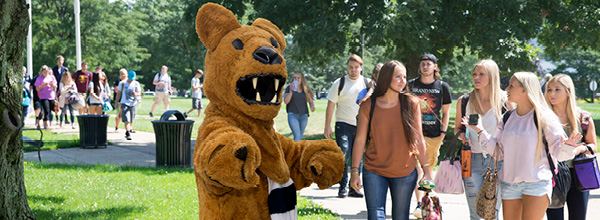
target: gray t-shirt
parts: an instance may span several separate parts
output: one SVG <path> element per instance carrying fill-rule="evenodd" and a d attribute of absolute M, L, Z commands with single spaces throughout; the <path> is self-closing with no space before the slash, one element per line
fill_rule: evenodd
<path fill-rule="evenodd" d="M 168 73 L 164 74 L 161 73 L 157 73 L 153 81 L 158 83 L 159 82 L 163 82 L 166 84 L 162 85 L 156 85 L 155 88 L 155 92 L 162 92 L 164 93 L 169 92 L 169 85 L 171 85 L 171 78 L 169 74 Z"/>
<path fill-rule="evenodd" d="M 298 92 L 294 91 L 293 90 L 292 95 L 290 102 L 286 105 L 286 110 L 289 114 L 289 112 L 295 113 L 300 115 L 307 114 L 309 113 L 306 98 L 306 94 L 303 92 Z M 285 90 L 285 94 L 289 93 L 290 89 L 289 85 Z"/>
<path fill-rule="evenodd" d="M 202 93 L 200 88 L 199 88 L 195 90 L 192 90 L 192 98 L 200 98 L 202 97 Z M 202 85 L 199 78 L 194 77 L 193 79 L 192 77 L 191 86 L 194 87 L 200 87 L 198 86 Z"/>
<path fill-rule="evenodd" d="M 123 104 L 130 106 L 135 106 L 137 103 L 137 99 L 136 97 L 131 95 L 131 93 L 136 93 L 141 92 L 141 88 L 138 82 L 137 81 L 133 81 L 129 82 L 126 80 L 119 82 L 119 86 L 117 90 L 122 91 L 120 103 Z"/>

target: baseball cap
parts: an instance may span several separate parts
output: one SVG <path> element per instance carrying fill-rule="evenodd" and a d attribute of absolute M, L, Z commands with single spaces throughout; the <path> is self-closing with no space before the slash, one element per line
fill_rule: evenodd
<path fill-rule="evenodd" d="M 131 80 L 135 80 L 136 76 L 136 72 L 132 70 L 128 71 L 128 79 Z"/>
<path fill-rule="evenodd" d="M 437 64 L 437 58 L 432 54 L 423 54 L 420 59 L 420 61 L 429 60 L 436 64 Z"/>

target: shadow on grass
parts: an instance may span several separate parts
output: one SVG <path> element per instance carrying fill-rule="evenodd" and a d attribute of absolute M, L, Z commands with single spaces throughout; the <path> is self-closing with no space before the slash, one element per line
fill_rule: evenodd
<path fill-rule="evenodd" d="M 123 206 L 125 207 L 102 208 L 94 210 L 78 211 L 67 211 L 60 208 L 48 210 L 41 210 L 35 207 L 32 209 L 37 219 L 97 219 L 122 219 L 130 217 L 130 213 L 140 213 L 144 212 L 147 208 L 136 206 Z"/>
<path fill-rule="evenodd" d="M 31 201 L 30 202 L 39 204 L 50 205 L 55 204 L 59 204 L 65 201 L 65 198 L 61 197 L 49 196 L 38 196 L 35 195 L 31 196 L 27 196 L 27 199 Z"/>
<path fill-rule="evenodd" d="M 71 170 L 75 170 L 88 171 L 92 169 L 96 172 L 112 173 L 127 172 L 134 172 L 149 176 L 152 175 L 164 175 L 172 173 L 193 173 L 193 169 L 188 168 L 172 167 L 146 167 L 124 166 L 112 165 L 108 164 L 102 165 L 78 165 L 58 164 L 54 164 L 36 163 L 36 169 L 52 169 Z"/>

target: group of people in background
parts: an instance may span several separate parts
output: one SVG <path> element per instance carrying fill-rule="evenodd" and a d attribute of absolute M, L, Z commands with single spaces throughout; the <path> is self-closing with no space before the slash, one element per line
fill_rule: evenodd
<path fill-rule="evenodd" d="M 416 192 L 417 206 L 414 215 L 419 219 L 423 192 L 416 189 L 418 180 L 432 180 L 433 168 L 438 162 L 439 151 L 448 129 L 451 100 L 450 86 L 439 79 L 440 73 L 435 55 L 425 54 L 420 58 L 418 78 L 408 80 L 405 67 L 401 62 L 394 60 L 375 65 L 372 81 L 362 76 L 363 61 L 358 55 L 351 55 L 347 62 L 348 74 L 336 80 L 328 91 L 324 135 L 328 139 L 334 134 L 330 126 L 335 109 L 335 140 L 345 155 L 347 166 L 339 186 L 338 197 L 365 197 L 368 219 L 385 219 L 385 203 L 389 188 L 392 201 L 392 219 L 409 219 L 411 193 Z M 483 174 L 495 151 L 498 147 L 499 175 L 500 180 L 496 216 L 502 204 L 504 219 L 542 219 L 546 213 L 548 219 L 564 219 L 564 204 L 556 204 L 552 197 L 552 172 L 549 164 L 566 160 L 568 164 L 578 154 L 594 154 L 597 148 L 593 121 L 589 113 L 577 107 L 575 91 L 572 79 L 567 75 L 561 74 L 545 79 L 543 88 L 535 73 L 519 72 L 512 75 L 505 92 L 500 87 L 500 71 L 495 61 L 486 58 L 475 65 L 472 72 L 473 88 L 471 92 L 460 97 L 457 102 L 454 132 L 464 131 L 458 136 L 462 142 L 471 146 L 471 177 L 464 177 L 463 182 L 471 219 L 481 219 L 476 212 L 476 197 L 483 181 Z M 288 115 L 288 121 L 295 141 L 301 141 L 310 111 L 314 111 L 313 94 L 302 73 L 293 73 L 291 85 L 284 91 L 284 101 Z M 568 193 L 566 202 L 570 219 L 585 219 L 589 192 L 580 191 L 573 185 Z M 469 124 L 469 116 L 477 113 L 479 118 L 476 125 Z M 550 154 L 554 160 L 548 162 L 546 154 Z M 364 194 L 359 191 L 364 187 Z"/>

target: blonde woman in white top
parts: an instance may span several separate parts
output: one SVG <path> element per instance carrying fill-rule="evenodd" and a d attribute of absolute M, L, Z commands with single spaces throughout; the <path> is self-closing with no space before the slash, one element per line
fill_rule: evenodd
<path fill-rule="evenodd" d="M 74 129 L 74 123 L 75 125 L 74 118 L 73 109 L 72 105 L 68 103 L 69 97 L 73 94 L 77 94 L 76 86 L 74 81 L 72 80 L 70 72 L 66 71 L 63 75 L 59 84 L 60 93 L 59 102 L 59 106 L 61 109 L 60 119 L 59 124 L 60 122 L 60 128 L 63 128 L 63 118 L 67 119 L 66 118 L 66 111 L 68 108 L 70 114 L 71 124 L 72 129 Z"/>
<path fill-rule="evenodd" d="M 509 102 L 517 103 L 517 108 L 510 115 L 505 125 L 502 119 L 498 124 L 495 137 L 482 128 L 481 123 L 476 126 L 468 125 L 468 117 L 463 117 L 462 124 L 477 132 L 483 149 L 492 153 L 497 145 L 500 153 L 498 159 L 505 161 L 500 169 L 499 174 L 504 219 L 519 220 L 523 219 L 530 220 L 540 220 L 544 218 L 545 211 L 548 206 L 552 192 L 552 173 L 548 162 L 555 163 L 557 162 L 547 160 L 545 147 L 542 141 L 542 137 L 546 138 L 548 148 L 554 160 L 563 161 L 571 158 L 579 152 L 577 143 L 581 138 L 581 133 L 573 132 L 567 140 L 565 133 L 557 117 L 547 104 L 543 97 L 538 79 L 533 73 L 525 72 L 518 72 L 511 77 L 509 85 L 506 90 Z"/>
<path fill-rule="evenodd" d="M 471 220 L 475 220 L 482 219 L 477 215 L 476 206 L 476 196 L 483 182 L 483 175 L 490 160 L 490 155 L 494 152 L 487 152 L 480 144 L 476 132 L 472 129 L 467 129 L 461 124 L 462 106 L 466 104 L 465 115 L 478 114 L 483 127 L 489 134 L 494 134 L 499 121 L 502 119 L 503 110 L 512 109 L 512 105 L 508 105 L 506 94 L 500 87 L 500 82 L 499 69 L 496 63 L 490 59 L 485 59 L 478 62 L 473 69 L 472 76 L 474 89 L 467 95 L 459 97 L 457 105 L 455 121 L 456 127 L 454 130 L 456 135 L 459 131 L 466 131 L 467 135 L 461 133 L 460 138 L 465 144 L 468 143 L 471 148 L 471 177 L 464 177 L 463 179 L 465 190 L 465 194 L 469 208 Z M 501 203 L 499 202 L 496 208 L 499 210 Z M 499 162 L 499 166 L 503 165 Z"/>

